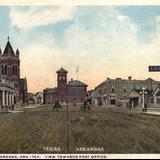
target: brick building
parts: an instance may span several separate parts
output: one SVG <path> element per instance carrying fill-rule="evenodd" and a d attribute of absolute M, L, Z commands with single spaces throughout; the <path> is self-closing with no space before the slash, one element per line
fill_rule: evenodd
<path fill-rule="evenodd" d="M 0 49 L 0 80 L 6 80 L 8 82 L 12 83 L 14 85 L 15 97 L 14 99 L 15 103 L 27 104 L 27 79 L 25 78 L 20 78 L 20 57 L 19 59 L 20 53 L 18 49 L 17 49 L 15 53 L 10 43 L 9 39 L 8 37 L 8 41 L 5 48 L 3 52 Z M 1 103 L 0 105 L 2 105 Z"/>
<path fill-rule="evenodd" d="M 158 81 L 152 80 L 154 79 L 149 78 L 145 80 L 136 80 L 131 78 L 133 77 L 128 77 L 128 79 L 123 79 L 119 78 L 113 79 L 108 78 L 105 81 L 98 85 L 92 93 L 91 98 L 92 96 L 92 103 L 97 106 L 120 106 L 118 105 L 126 106 L 127 104 L 132 106 L 134 107 L 143 105 L 142 104 L 142 92 L 145 88 L 145 103 L 147 103 L 149 105 L 157 105 L 158 101 L 160 107 L 160 98 L 159 94 L 160 86 L 159 87 L 160 82 Z"/>
<path fill-rule="evenodd" d="M 53 88 L 48 88 L 43 91 L 43 96 L 44 96 L 43 100 L 45 104 L 51 104 L 55 103 L 56 100 L 60 101 L 62 103 L 81 103 L 85 100 L 87 93 L 87 85 L 77 80 L 70 79 L 72 80 L 68 82 L 67 81 L 67 76 L 68 72 L 63 68 L 62 68 L 56 72 L 57 74 L 57 87 Z"/>

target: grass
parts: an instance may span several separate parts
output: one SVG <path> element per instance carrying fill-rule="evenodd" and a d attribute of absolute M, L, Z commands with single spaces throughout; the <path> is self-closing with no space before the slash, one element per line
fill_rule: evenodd
<path fill-rule="evenodd" d="M 101 153 L 160 153 L 160 116 L 151 116 L 143 115 L 134 111 L 130 111 L 122 109 L 116 108 L 94 108 L 89 112 L 82 112 L 78 107 L 76 108 L 70 107 L 69 112 L 69 147 L 70 153 L 76 153 L 76 147 L 103 147 L 106 151 Z M 16 113 L 0 114 L 0 153 L 67 153 L 67 142 L 66 111 L 66 107 L 62 111 L 56 112 L 52 112 L 52 106 L 45 106 L 35 109 L 24 109 L 24 113 Z M 60 152 L 46 152 L 43 147 L 59 147 L 63 150 Z M 79 152 L 82 153 L 92 153 L 90 152 Z"/>

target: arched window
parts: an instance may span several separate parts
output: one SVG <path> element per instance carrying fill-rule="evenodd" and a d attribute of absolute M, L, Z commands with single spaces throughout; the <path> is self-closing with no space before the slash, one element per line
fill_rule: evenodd
<path fill-rule="evenodd" d="M 7 70 L 8 72 L 7 68 L 8 69 L 7 65 L 5 65 L 5 75 L 7 75 Z"/>
<path fill-rule="evenodd" d="M 12 75 L 14 75 L 14 64 L 12 67 Z"/>
<path fill-rule="evenodd" d="M 12 75 L 14 75 L 18 76 L 18 66 L 17 65 L 13 65 L 12 70 Z"/>
<path fill-rule="evenodd" d="M 4 63 L 1 67 L 1 71 L 2 75 L 7 75 L 8 71 L 8 66 L 5 64 Z"/>
<path fill-rule="evenodd" d="M 15 69 L 15 74 L 17 77 L 18 73 L 18 68 L 16 64 Z"/>

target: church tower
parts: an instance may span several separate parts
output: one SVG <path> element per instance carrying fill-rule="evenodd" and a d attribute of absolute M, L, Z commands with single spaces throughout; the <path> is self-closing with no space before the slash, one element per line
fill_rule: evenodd
<path fill-rule="evenodd" d="M 67 73 L 68 73 L 63 67 L 56 72 L 57 74 L 58 91 L 58 100 L 61 102 L 66 102 L 67 100 L 67 96 L 66 98 L 67 94 Z"/>
<path fill-rule="evenodd" d="M 17 99 L 19 96 L 19 87 L 20 71 L 20 64 L 19 53 L 20 55 L 18 48 L 15 53 L 10 43 L 9 38 L 8 36 L 8 41 L 4 50 L 2 54 L 1 48 L 0 51 L 0 78 L 2 78 L 10 81 L 13 82 L 15 87 L 17 91 Z"/>

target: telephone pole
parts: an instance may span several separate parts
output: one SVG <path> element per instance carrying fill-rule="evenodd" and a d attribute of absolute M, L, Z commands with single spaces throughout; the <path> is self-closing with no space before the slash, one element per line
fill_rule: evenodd
<path fill-rule="evenodd" d="M 67 151 L 68 155 L 70 151 L 69 149 L 70 145 L 69 147 L 69 114 L 68 103 L 67 106 Z"/>

